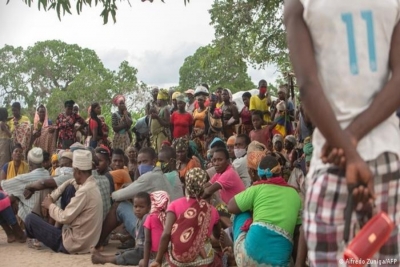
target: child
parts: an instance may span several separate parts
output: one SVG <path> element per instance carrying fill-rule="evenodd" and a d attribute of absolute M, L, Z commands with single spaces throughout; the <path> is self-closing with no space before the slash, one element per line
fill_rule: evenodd
<path fill-rule="evenodd" d="M 269 146 L 270 136 L 270 128 L 271 127 L 267 126 L 262 127 L 263 119 L 263 115 L 261 111 L 257 110 L 253 112 L 252 117 L 252 121 L 254 129 L 249 134 L 251 141 L 257 141 L 263 144 L 267 147 Z"/>
<path fill-rule="evenodd" d="M 158 251 L 159 244 L 162 233 L 163 233 L 166 216 L 166 211 L 170 201 L 168 193 L 164 191 L 157 191 L 150 194 L 151 202 L 151 210 L 144 224 L 145 239 L 144 250 L 144 258 L 139 262 L 139 267 L 148 267 L 150 263 L 154 260 Z"/>
<path fill-rule="evenodd" d="M 249 111 L 249 107 L 251 95 L 249 92 L 245 92 L 242 96 L 242 101 L 243 99 L 244 106 L 240 113 L 241 121 L 242 122 L 241 129 L 240 133 L 245 134 L 249 134 L 253 128 L 252 121 L 252 115 L 250 109 Z"/>
<path fill-rule="evenodd" d="M 137 219 L 135 230 L 135 248 L 123 251 L 120 255 L 103 255 L 95 249 L 92 250 L 92 264 L 101 264 L 110 263 L 118 265 L 138 265 L 140 260 L 143 259 L 144 253 L 144 229 L 143 225 L 146 219 L 147 215 L 150 211 L 151 203 L 150 195 L 145 192 L 140 192 L 135 195 L 133 202 L 133 211 Z"/>

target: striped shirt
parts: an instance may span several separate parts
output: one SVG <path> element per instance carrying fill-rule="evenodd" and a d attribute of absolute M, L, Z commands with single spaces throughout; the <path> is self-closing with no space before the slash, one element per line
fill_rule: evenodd
<path fill-rule="evenodd" d="M 23 194 L 26 186 L 38 180 L 49 177 L 49 173 L 46 169 L 42 168 L 38 168 L 26 174 L 22 174 L 17 176 L 10 180 L 4 180 L 1 182 L 1 186 L 5 192 L 9 195 L 13 195 L 15 197 L 19 199 L 19 204 L 18 215 L 24 222 L 27 215 L 30 214 L 36 202 L 39 201 L 40 192 L 35 192 L 30 199 L 25 199 Z"/>

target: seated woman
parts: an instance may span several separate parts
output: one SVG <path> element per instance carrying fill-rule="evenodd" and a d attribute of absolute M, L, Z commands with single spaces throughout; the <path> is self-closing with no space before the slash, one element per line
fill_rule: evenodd
<path fill-rule="evenodd" d="M 301 200 L 296 190 L 292 187 L 288 185 L 282 177 L 280 164 L 275 157 L 267 155 L 261 161 L 257 170 L 257 174 L 261 180 L 256 182 L 249 188 L 233 197 L 227 206 L 230 213 L 236 214 L 233 221 L 234 251 L 236 262 L 238 267 L 251 266 L 288 266 L 290 265 L 294 244 L 298 237 L 301 223 Z"/>
<path fill-rule="evenodd" d="M 189 266 L 207 267 L 222 266 L 222 262 L 220 258 L 213 249 L 210 242 L 210 238 L 211 234 L 219 238 L 221 229 L 218 222 L 219 218 L 217 211 L 209 204 L 204 200 L 200 199 L 204 191 L 203 187 L 207 181 L 207 176 L 206 172 L 199 168 L 192 168 L 186 175 L 186 197 L 177 199 L 170 204 L 167 210 L 166 221 L 155 261 L 151 263 L 150 267 L 160 267 L 163 261 L 172 267 Z M 171 242 L 171 246 L 167 245 Z"/>
<path fill-rule="evenodd" d="M 11 179 L 21 174 L 25 174 L 29 172 L 29 165 L 24 161 L 23 160 L 23 149 L 21 145 L 17 143 L 14 148 L 13 150 L 12 157 L 12 161 L 9 162 L 5 164 L 4 165 L 1 170 L 0 175 L 0 181 L 2 180 L 6 180 Z"/>
<path fill-rule="evenodd" d="M 199 159 L 191 153 L 191 149 L 189 149 L 189 141 L 183 138 L 180 138 L 176 139 L 173 145 L 176 151 L 177 159 L 176 167 L 179 173 L 179 176 L 182 182 L 184 182 L 186 175 L 187 172 L 191 169 L 197 167 L 201 168 L 201 164 Z"/>

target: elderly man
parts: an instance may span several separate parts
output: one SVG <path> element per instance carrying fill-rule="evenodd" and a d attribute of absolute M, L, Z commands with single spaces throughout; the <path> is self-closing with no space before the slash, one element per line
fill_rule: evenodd
<path fill-rule="evenodd" d="M 135 227 L 137 219 L 133 211 L 133 207 L 131 202 L 127 201 L 133 199 L 136 194 L 140 192 L 147 192 L 149 193 L 160 190 L 166 191 L 170 195 L 170 199 L 173 200 L 183 196 L 183 191 L 175 192 L 160 168 L 155 166 L 157 160 L 157 156 L 154 149 L 150 147 L 146 147 L 139 151 L 137 160 L 140 176 L 137 180 L 126 187 L 112 193 L 112 198 L 115 202 L 111 208 L 104 221 L 100 238 L 96 247 L 97 250 L 103 245 L 108 235 L 119 225 L 123 223 L 128 233 L 133 237 L 135 236 Z"/>
<path fill-rule="evenodd" d="M 12 179 L 8 180 L 4 180 L 1 182 L 1 186 L 5 192 L 9 195 L 11 202 L 14 203 L 18 200 L 19 201 L 18 208 L 18 216 L 24 221 L 26 217 L 31 212 L 35 204 L 39 198 L 39 194 L 35 193 L 30 199 L 25 199 L 24 194 L 24 190 L 27 185 L 38 180 L 49 176 L 49 172 L 42 167 L 43 157 L 43 152 L 41 148 L 34 148 L 28 152 L 28 161 L 30 172 L 26 174 L 19 175 Z"/>
<path fill-rule="evenodd" d="M 92 152 L 85 150 L 75 150 L 73 155 L 74 181 L 68 180 L 43 201 L 42 206 L 48 210 L 51 217 L 57 222 L 64 225 L 62 230 L 47 223 L 35 214 L 29 214 L 26 218 L 25 223 L 27 236 L 30 238 L 35 238 L 56 252 L 71 253 L 87 253 L 96 242 L 100 235 L 103 214 L 102 205 L 99 201 L 101 195 L 96 183 L 95 179 L 92 175 Z M 63 210 L 53 203 L 62 195 L 62 193 L 71 185 L 77 188 L 75 195 Z"/>

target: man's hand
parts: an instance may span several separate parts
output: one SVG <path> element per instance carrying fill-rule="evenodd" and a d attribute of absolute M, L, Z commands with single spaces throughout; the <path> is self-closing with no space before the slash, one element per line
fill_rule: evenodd
<path fill-rule="evenodd" d="M 321 158 L 323 162 L 323 163 L 327 164 L 328 163 L 333 164 L 340 167 L 344 170 L 346 163 L 346 158 L 344 154 L 344 149 L 342 148 L 333 148 L 327 143 L 325 143 L 322 149 L 321 154 Z M 350 130 L 346 129 L 346 131 L 345 131 L 348 135 L 354 148 L 356 148 L 358 144 L 358 140 L 356 138 L 351 132 Z"/>
<path fill-rule="evenodd" d="M 30 190 L 27 188 L 25 188 L 24 191 L 23 196 L 24 194 L 25 199 L 30 199 L 34 192 Z"/>
<path fill-rule="evenodd" d="M 54 203 L 54 202 L 50 195 L 48 195 L 43 201 L 41 205 L 43 207 L 47 209 L 49 209 L 49 206 Z"/>

